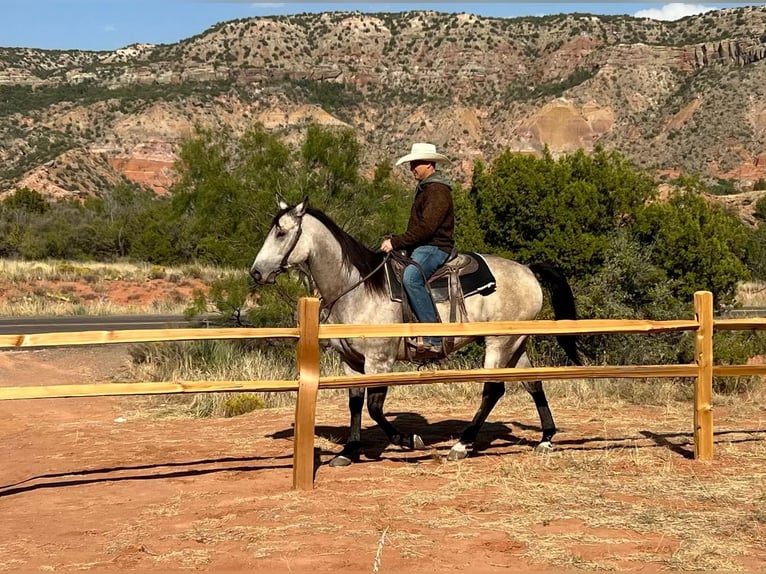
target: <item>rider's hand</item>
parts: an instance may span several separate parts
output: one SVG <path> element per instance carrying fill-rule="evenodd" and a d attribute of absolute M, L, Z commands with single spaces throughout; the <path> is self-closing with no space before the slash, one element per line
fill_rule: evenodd
<path fill-rule="evenodd" d="M 380 246 L 380 250 L 385 252 L 387 253 L 393 250 L 393 246 L 392 246 L 390 238 L 385 238 L 387 239 L 384 239 Z"/>

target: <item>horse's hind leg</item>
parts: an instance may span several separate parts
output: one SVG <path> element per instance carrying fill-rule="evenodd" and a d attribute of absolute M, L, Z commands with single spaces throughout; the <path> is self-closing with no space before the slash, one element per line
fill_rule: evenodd
<path fill-rule="evenodd" d="M 542 431 L 542 437 L 540 442 L 535 449 L 538 451 L 547 451 L 552 449 L 552 440 L 557 431 L 547 400 L 543 386 L 542 381 L 523 382 L 524 388 L 529 392 L 533 399 L 537 409 L 540 420 Z M 530 367 L 531 364 L 525 352 L 518 362 L 518 366 L 523 367 Z"/>
<path fill-rule="evenodd" d="M 501 382 L 486 382 L 483 389 L 481 404 L 469 426 L 464 430 L 459 441 L 452 447 L 448 455 L 448 460 L 461 460 L 467 456 L 469 447 L 473 444 L 481 428 L 491 412 L 505 391 L 505 384 Z M 522 355 L 525 342 L 525 338 L 493 337 L 486 337 L 485 342 L 485 350 L 484 367 L 489 369 L 508 366 L 514 366 L 518 359 Z"/>
<path fill-rule="evenodd" d="M 421 437 L 415 434 L 406 434 L 400 433 L 393 424 L 389 422 L 385 416 L 383 409 L 388 387 L 372 387 L 368 389 L 367 405 L 370 416 L 381 428 L 385 433 L 392 444 L 410 449 L 420 449 L 425 447 Z"/>
<path fill-rule="evenodd" d="M 479 431 L 499 399 L 503 396 L 505 387 L 503 382 L 491 382 L 485 384 L 480 407 L 471 423 L 464 431 L 459 442 L 452 447 L 448 455 L 448 460 L 459 460 L 466 457 L 468 447 L 474 442 Z M 525 339 L 519 339 L 511 346 L 507 346 L 507 339 L 500 338 L 488 339 L 485 361 L 485 368 L 492 368 L 502 365 L 510 367 L 530 367 L 531 364 L 525 351 Z M 546 398 L 541 381 L 536 381 L 523 384 L 534 399 L 540 418 L 543 433 L 541 441 L 535 449 L 539 450 L 548 450 L 552 448 L 551 441 L 556 429 Z"/>
<path fill-rule="evenodd" d="M 541 451 L 547 451 L 552 449 L 552 440 L 557 431 L 547 400 L 543 387 L 542 381 L 536 381 L 522 383 L 531 396 L 535 403 L 540 419 L 542 430 L 542 437 L 540 442 L 535 449 Z"/>
<path fill-rule="evenodd" d="M 480 429 L 499 400 L 504 394 L 506 385 L 502 382 L 488 382 L 484 384 L 481 404 L 469 426 L 463 432 L 459 441 L 451 449 L 448 455 L 448 460 L 460 460 L 466 457 L 468 453 L 468 447 L 474 443 Z"/>

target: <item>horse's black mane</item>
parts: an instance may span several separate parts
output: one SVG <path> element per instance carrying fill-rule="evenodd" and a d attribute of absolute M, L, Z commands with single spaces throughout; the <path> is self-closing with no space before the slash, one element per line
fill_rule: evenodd
<path fill-rule="evenodd" d="M 306 213 L 317 219 L 327 228 L 338 242 L 341 248 L 344 266 L 353 266 L 364 278 L 377 267 L 381 265 L 385 254 L 371 250 L 338 226 L 330 217 L 320 210 L 307 206 Z M 382 266 L 366 280 L 365 284 L 366 288 L 377 293 L 385 293 L 386 286 L 385 273 Z M 288 207 L 277 214 L 274 219 L 274 225 L 281 216 L 293 207 Z"/>

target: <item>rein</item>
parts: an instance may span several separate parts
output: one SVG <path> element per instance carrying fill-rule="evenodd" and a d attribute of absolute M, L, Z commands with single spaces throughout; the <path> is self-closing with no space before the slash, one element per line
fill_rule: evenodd
<path fill-rule="evenodd" d="M 393 259 L 404 265 L 415 265 L 426 278 L 420 265 L 402 252 L 393 250 L 387 252 L 380 264 L 358 281 L 350 286 L 329 302 L 324 301 L 324 298 L 320 296 L 320 314 L 327 318 L 337 301 L 363 283 L 381 269 L 389 259 Z M 303 232 L 301 220 L 297 233 L 290 246 L 286 251 L 280 264 L 280 269 L 285 270 L 289 267 L 287 263 L 289 257 L 296 246 Z"/>
<path fill-rule="evenodd" d="M 416 266 L 425 277 L 422 267 L 415 261 L 400 251 L 393 250 L 386 253 L 381 263 L 375 267 L 372 271 L 338 295 L 327 304 L 320 296 L 320 308 L 325 317 L 329 316 L 330 312 L 337 301 L 363 283 L 383 267 L 390 258 L 402 264 L 403 266 L 412 265 Z"/>
<path fill-rule="evenodd" d="M 404 257 L 406 256 L 393 255 L 393 251 L 387 253 L 379 265 L 375 267 L 372 271 L 363 277 L 358 281 L 342 292 L 328 303 L 320 296 L 320 308 L 325 315 L 329 315 L 333 307 L 337 301 L 360 285 L 382 268 L 391 257 Z"/>

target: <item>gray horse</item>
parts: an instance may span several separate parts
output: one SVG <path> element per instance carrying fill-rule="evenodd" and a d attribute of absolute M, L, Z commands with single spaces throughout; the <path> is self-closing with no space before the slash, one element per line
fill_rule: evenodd
<path fill-rule="evenodd" d="M 280 201 L 280 210 L 274 218 L 269 232 L 251 267 L 250 274 L 258 284 L 274 283 L 276 276 L 291 267 L 300 265 L 309 272 L 324 302 L 332 302 L 327 322 L 367 324 L 403 322 L 401 303 L 391 300 L 386 287 L 384 272 L 380 267 L 385 254 L 370 250 L 344 231 L 325 214 L 309 207 L 307 201 L 291 207 Z M 464 299 L 469 321 L 522 321 L 536 318 L 543 304 L 543 291 L 535 273 L 543 277 L 550 291 L 556 319 L 576 319 L 573 295 L 566 279 L 552 267 L 543 265 L 526 266 L 501 257 L 485 255 L 486 260 L 496 279 L 496 290 L 488 295 L 476 295 Z M 403 338 L 357 338 L 331 341 L 332 346 L 341 354 L 346 372 L 372 374 L 390 372 L 395 361 L 405 359 Z M 484 368 L 528 367 L 530 363 L 525 350 L 527 336 L 485 336 Z M 474 417 L 448 455 L 450 461 L 465 458 L 481 427 L 505 390 L 504 382 L 489 382 L 484 385 L 481 404 Z M 350 436 L 341 453 L 332 459 L 330 466 L 345 466 L 359 460 L 362 451 L 361 420 L 365 389 L 349 389 Z M 367 388 L 367 406 L 370 416 L 383 430 L 392 444 L 411 449 L 424 447 L 419 435 L 401 433 L 385 418 L 383 407 L 388 387 Z M 537 449 L 549 449 L 556 430 L 541 381 L 523 383 L 537 407 L 542 429 L 542 438 Z M 580 364 L 574 337 L 564 336 L 558 340 L 574 364 Z M 455 338 L 455 349 L 467 345 L 472 338 Z M 439 303 L 439 312 L 442 317 L 449 316 L 448 303 Z"/>

